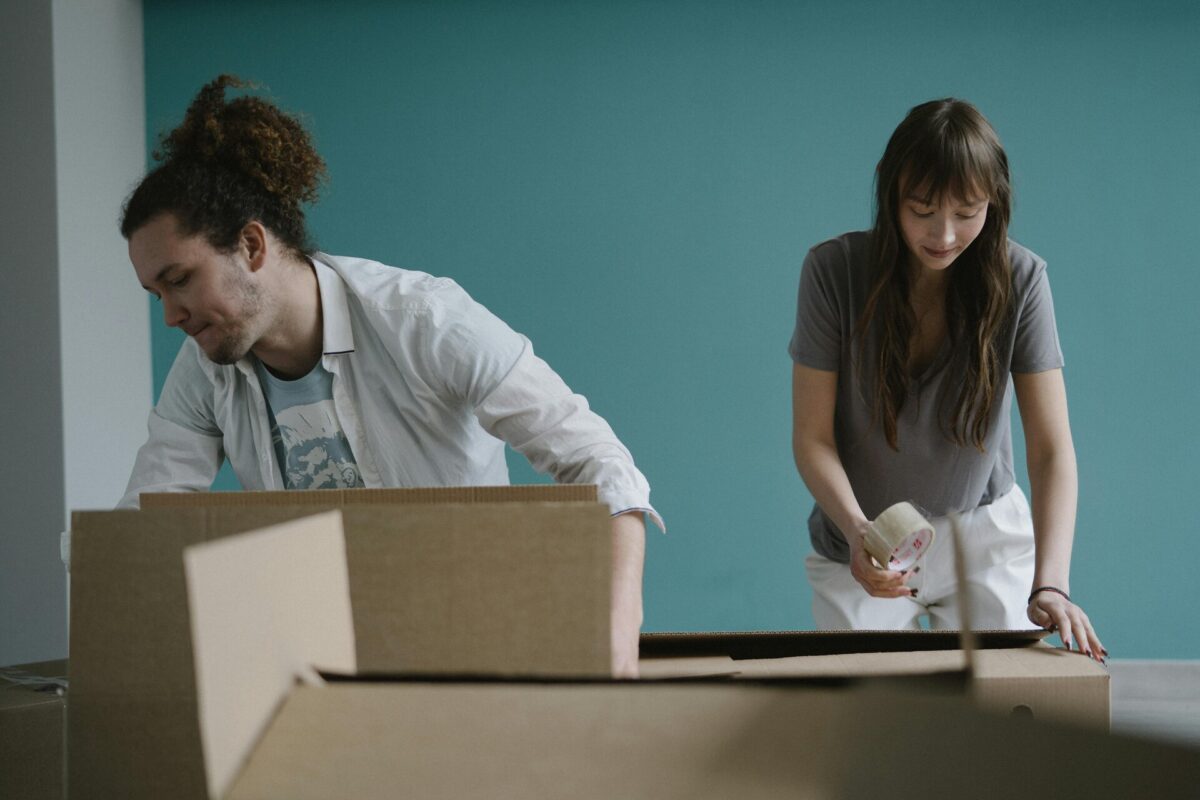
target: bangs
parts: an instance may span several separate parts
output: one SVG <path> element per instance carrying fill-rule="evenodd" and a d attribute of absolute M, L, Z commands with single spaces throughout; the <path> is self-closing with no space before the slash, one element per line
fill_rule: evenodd
<path fill-rule="evenodd" d="M 970 204 L 986 200 L 997 201 L 997 186 L 1002 181 L 1004 168 L 987 142 L 956 126 L 946 125 L 938 134 L 918 141 L 906 160 L 901 171 L 900 193 L 902 197 L 912 197 L 927 205 L 938 205 L 946 198 Z"/>

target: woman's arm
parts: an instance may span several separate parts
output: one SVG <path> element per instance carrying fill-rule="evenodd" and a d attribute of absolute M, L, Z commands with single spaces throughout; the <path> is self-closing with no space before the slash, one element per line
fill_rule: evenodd
<path fill-rule="evenodd" d="M 1069 424 L 1065 387 L 1061 368 L 1035 373 L 1012 375 L 1025 436 L 1035 539 L 1035 574 L 1032 589 L 1049 586 L 1070 594 L 1070 564 L 1075 525 L 1078 485 L 1075 455 Z M 1027 611 L 1029 620 L 1046 628 L 1056 626 L 1065 645 L 1070 649 L 1075 642 L 1081 651 L 1097 659 L 1107 655 L 1087 616 L 1080 607 L 1055 592 L 1040 592 L 1031 598 Z"/>
<path fill-rule="evenodd" d="M 863 541 L 868 521 L 855 497 L 837 451 L 833 430 L 838 373 L 814 369 L 797 363 L 793 365 L 793 454 L 798 471 L 819 506 L 841 531 L 849 544 L 851 573 L 869 594 L 879 597 L 895 597 L 912 596 L 916 592 L 905 586 L 908 574 L 881 569 L 865 551 Z"/>

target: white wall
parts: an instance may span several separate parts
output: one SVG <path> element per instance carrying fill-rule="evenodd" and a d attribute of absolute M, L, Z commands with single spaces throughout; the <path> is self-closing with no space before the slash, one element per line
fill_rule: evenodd
<path fill-rule="evenodd" d="M 121 200 L 144 168 L 145 158 L 141 0 L 36 0 L 6 5 L 0 32 L 0 229 L 5 245 L 0 256 L 0 416 L 6 428 L 4 455 L 0 460 L 0 665 L 66 656 L 66 583 L 57 545 L 70 508 L 112 506 L 121 494 L 135 450 L 143 438 L 145 416 L 151 397 L 148 305 L 132 279 L 116 221 Z"/>

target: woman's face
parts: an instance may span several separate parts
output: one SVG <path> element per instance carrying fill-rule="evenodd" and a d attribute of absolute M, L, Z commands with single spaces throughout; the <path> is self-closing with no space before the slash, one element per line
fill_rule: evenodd
<path fill-rule="evenodd" d="M 987 199 L 952 197 L 947 194 L 939 198 L 922 197 L 919 192 L 911 192 L 900 201 L 899 223 L 904 241 L 912 257 L 911 264 L 936 272 L 947 269 L 979 235 L 985 223 L 989 205 Z"/>

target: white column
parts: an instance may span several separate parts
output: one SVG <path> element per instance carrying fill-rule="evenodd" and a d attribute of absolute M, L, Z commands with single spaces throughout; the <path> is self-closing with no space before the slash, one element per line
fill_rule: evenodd
<path fill-rule="evenodd" d="M 0 263 L 0 417 L 6 429 L 0 469 L 0 665 L 66 656 L 66 581 L 57 542 L 71 508 L 110 507 L 120 496 L 134 452 L 144 436 L 144 419 L 151 397 L 148 306 L 132 279 L 116 220 L 122 198 L 144 168 L 145 152 L 141 0 L 36 0 L 6 6 L 0 32 L 0 227 L 4 243 Z"/>

